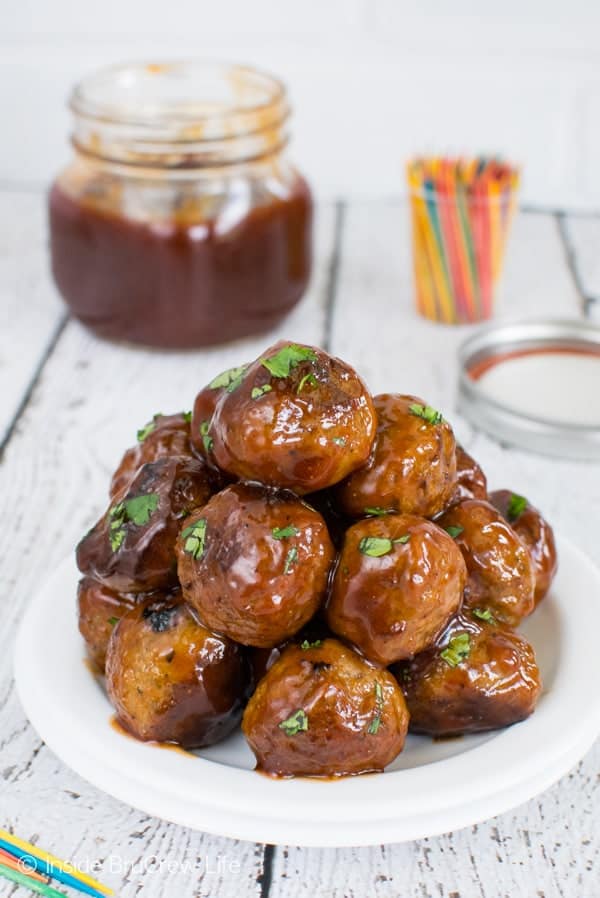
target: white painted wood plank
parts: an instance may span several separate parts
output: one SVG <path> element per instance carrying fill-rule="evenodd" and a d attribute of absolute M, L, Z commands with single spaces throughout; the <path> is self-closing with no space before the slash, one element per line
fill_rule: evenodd
<path fill-rule="evenodd" d="M 586 304 L 587 314 L 593 321 L 600 322 L 600 217 L 567 216 L 564 223 L 566 235 L 573 253 L 573 259 L 580 281 L 582 291 L 584 295 L 583 299 Z"/>
<path fill-rule="evenodd" d="M 288 848 L 275 853 L 272 898 L 344 898 L 358 896 L 391 898 L 540 898 L 596 896 L 599 887 L 600 829 L 599 742 L 576 769 L 546 793 L 518 809 L 470 829 L 402 845 L 346 850 Z M 404 207 L 394 204 L 377 208 L 353 206 L 346 216 L 331 349 L 357 366 L 375 391 L 394 390 L 418 393 L 447 414 L 462 439 L 481 462 L 493 486 L 510 486 L 532 498 L 557 525 L 600 563 L 596 521 L 600 520 L 600 465 L 545 459 L 501 446 L 482 434 L 477 434 L 453 412 L 456 375 L 455 348 L 470 329 L 433 325 L 418 318 L 412 311 L 408 228 Z M 510 248 L 499 310 L 501 317 L 570 316 L 578 314 L 578 297 L 567 268 L 554 218 L 529 214 L 518 217 Z"/>
<path fill-rule="evenodd" d="M 34 374 L 36 367 L 50 343 L 64 312 L 62 305 L 48 275 L 45 197 L 42 193 L 31 193 L 4 190 L 0 192 L 0 397 L 0 446 L 8 430 Z"/>
<path fill-rule="evenodd" d="M 195 394 L 217 371 L 258 355 L 273 340 L 287 335 L 310 342 L 323 342 L 330 257 L 334 238 L 334 211 L 327 207 L 320 212 L 317 233 L 318 262 L 310 294 L 277 331 L 261 339 L 244 341 L 223 349 L 181 354 L 165 354 L 129 349 L 96 340 L 74 321 L 69 323 L 45 369 L 0 465 L 0 577 L 2 582 L 0 644 L 0 804 L 3 822 L 29 840 L 36 834 L 46 849 L 84 864 L 99 860 L 99 878 L 115 885 L 122 898 L 137 895 L 140 879 L 147 896 L 232 896 L 261 894 L 262 848 L 195 833 L 148 818 L 107 797 L 66 769 L 38 740 L 17 703 L 11 679 L 11 639 L 24 604 L 46 575 L 68 552 L 107 503 L 108 476 L 125 447 L 134 441 L 136 428 L 154 412 L 190 408 Z M 153 869 L 135 870 L 154 854 L 158 859 Z M 201 866 L 190 874 L 189 863 L 199 857 Z M 131 872 L 121 875 L 119 862 Z M 163 866 L 170 859 L 174 869 Z"/>

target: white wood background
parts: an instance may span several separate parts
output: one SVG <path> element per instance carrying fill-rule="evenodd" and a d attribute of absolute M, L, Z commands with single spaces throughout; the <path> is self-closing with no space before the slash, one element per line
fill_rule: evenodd
<path fill-rule="evenodd" d="M 239 898 L 243 895 L 282 898 L 364 898 L 597 898 L 600 894 L 600 744 L 566 777 L 540 797 L 500 817 L 465 830 L 412 843 L 351 850 L 272 848 L 191 832 L 144 815 L 104 795 L 70 772 L 40 741 L 24 717 L 14 692 L 11 669 L 12 635 L 26 601 L 104 507 L 109 475 L 123 448 L 155 410 L 190 408 L 196 391 L 215 371 L 253 356 L 278 335 L 321 344 L 355 364 L 375 392 L 386 389 L 420 393 L 453 420 L 459 437 L 482 463 L 493 486 L 509 486 L 529 496 L 596 561 L 600 563 L 600 465 L 543 459 L 502 446 L 475 432 L 454 413 L 455 348 L 467 329 L 450 329 L 420 321 L 412 311 L 407 213 L 402 203 L 339 203 L 319 208 L 317 268 L 309 296 L 275 335 L 204 353 L 162 354 L 128 349 L 99 342 L 66 317 L 47 274 L 44 198 L 38 191 L 3 190 L 0 194 L 0 813 L 3 826 L 84 867 L 94 864 L 100 879 L 114 886 L 121 898 Z M 503 316 L 582 315 L 588 295 L 600 295 L 600 218 L 528 213 L 519 215 L 513 236 L 499 312 Z M 10 884 L 0 882 L 0 897 L 19 894 Z"/>

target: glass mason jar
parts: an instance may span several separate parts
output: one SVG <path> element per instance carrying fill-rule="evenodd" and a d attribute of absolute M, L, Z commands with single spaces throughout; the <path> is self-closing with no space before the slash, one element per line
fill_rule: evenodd
<path fill-rule="evenodd" d="M 100 336 L 158 347 L 189 348 L 219 343 L 270 329 L 290 311 L 306 290 L 311 268 L 312 200 L 307 184 L 285 157 L 289 111 L 284 87 L 276 78 L 246 67 L 192 61 L 169 64 L 135 64 L 107 68 L 82 81 L 75 89 L 70 103 L 74 116 L 74 160 L 55 181 L 49 195 L 51 263 L 55 283 L 75 316 Z"/>

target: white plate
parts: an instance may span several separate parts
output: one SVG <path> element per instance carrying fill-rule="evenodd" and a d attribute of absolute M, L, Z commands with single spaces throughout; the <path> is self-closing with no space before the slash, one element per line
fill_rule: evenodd
<path fill-rule="evenodd" d="M 535 714 L 524 722 L 501 731 L 440 742 L 410 735 L 405 750 L 384 774 L 327 781 L 303 779 L 276 781 L 253 772 L 253 758 L 240 734 L 194 756 L 133 740 L 109 725 L 113 713 L 99 681 L 85 667 L 83 644 L 77 629 L 75 605 L 77 574 L 73 561 L 64 562 L 30 603 L 20 626 L 15 647 L 15 679 L 22 706 L 41 737 L 64 762 L 97 787 L 147 813 L 200 830 L 237 838 L 282 844 L 332 846 L 377 844 L 426 837 L 469 825 L 505 811 L 534 796 L 568 771 L 585 753 L 600 731 L 600 694 L 594 687 L 600 677 L 600 655 L 597 644 L 600 627 L 600 573 L 580 551 L 563 538 L 558 541 L 560 568 L 551 594 L 523 629 L 535 647 L 544 680 L 544 690 Z"/>

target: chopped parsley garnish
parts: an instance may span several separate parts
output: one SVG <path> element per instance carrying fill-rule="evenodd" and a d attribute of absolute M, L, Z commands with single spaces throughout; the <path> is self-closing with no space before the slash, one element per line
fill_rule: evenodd
<path fill-rule="evenodd" d="M 192 556 L 195 560 L 199 560 L 204 553 L 207 527 L 207 519 L 199 519 L 198 521 L 184 528 L 181 535 L 184 540 L 184 552 Z"/>
<path fill-rule="evenodd" d="M 409 407 L 409 412 L 413 415 L 421 418 L 430 424 L 435 425 L 443 422 L 443 417 L 440 412 L 428 405 L 423 405 L 416 403 L 412 403 Z"/>
<path fill-rule="evenodd" d="M 391 552 L 393 548 L 393 544 L 391 540 L 387 538 L 371 537 L 363 537 L 359 543 L 359 549 L 362 554 L 372 557 L 380 557 Z"/>
<path fill-rule="evenodd" d="M 298 551 L 296 547 L 292 547 L 288 552 L 285 560 L 284 567 L 284 574 L 289 574 L 293 566 L 298 560 Z"/>
<path fill-rule="evenodd" d="M 470 641 L 470 637 L 468 633 L 464 632 L 453 637 L 450 641 L 447 646 L 440 654 L 447 664 L 453 668 L 457 666 L 469 656 L 471 648 Z"/>
<path fill-rule="evenodd" d="M 147 524 L 152 514 L 159 505 L 159 494 L 152 493 L 121 501 L 109 509 L 109 538 L 112 551 L 118 551 L 122 545 L 126 535 L 125 526 L 129 522 L 139 526 Z"/>
<path fill-rule="evenodd" d="M 146 424 L 143 428 L 139 429 L 136 434 L 138 442 L 142 442 L 146 439 L 149 434 L 153 432 L 156 426 L 154 419 Z"/>
<path fill-rule="evenodd" d="M 297 388 L 297 394 L 300 394 L 307 383 L 312 386 L 317 386 L 318 382 L 315 376 L 311 373 L 307 373 L 301 379 Z"/>
<path fill-rule="evenodd" d="M 507 508 L 507 514 L 510 521 L 515 521 L 525 509 L 527 505 L 527 499 L 519 494 L 512 493 Z"/>
<path fill-rule="evenodd" d="M 489 609 L 485 608 L 473 608 L 471 611 L 473 616 L 484 621 L 491 623 L 495 623 L 495 619 L 493 615 Z"/>
<path fill-rule="evenodd" d="M 153 416 L 152 420 L 145 424 L 142 428 L 138 430 L 136 435 L 138 442 L 142 442 L 155 430 L 158 419 L 162 416 L 162 413 L 157 413 Z"/>
<path fill-rule="evenodd" d="M 241 384 L 244 375 L 249 365 L 243 365 L 226 370 L 216 377 L 209 383 L 208 388 L 214 390 L 223 388 L 229 393 L 233 392 Z"/>
<path fill-rule="evenodd" d="M 108 623 L 113 627 L 119 622 L 120 618 L 113 616 L 108 619 Z"/>
<path fill-rule="evenodd" d="M 116 515 L 109 525 L 109 539 L 112 552 L 117 552 L 121 547 L 125 538 L 125 532 L 124 528 L 125 520 Z"/>
<path fill-rule="evenodd" d="M 359 543 L 359 551 L 363 554 L 372 557 L 380 557 L 390 553 L 392 551 L 395 544 L 406 544 L 410 538 L 410 534 L 406 534 L 393 540 L 392 539 L 380 537 L 363 537 Z"/>
<path fill-rule="evenodd" d="M 201 423 L 199 429 L 203 444 L 204 448 L 207 453 L 211 451 L 213 447 L 213 438 L 209 435 L 210 421 L 206 420 Z"/>
<path fill-rule="evenodd" d="M 265 384 L 260 387 L 254 387 L 251 392 L 251 398 L 255 400 L 261 397 L 272 390 L 272 386 L 269 384 Z"/>
<path fill-rule="evenodd" d="M 192 420 L 192 411 L 185 411 L 187 412 L 183 412 L 183 414 L 184 422 L 189 424 Z"/>
<path fill-rule="evenodd" d="M 457 525 L 451 525 L 445 528 L 446 532 L 454 539 L 458 537 L 464 531 L 464 527 Z"/>
<path fill-rule="evenodd" d="M 389 514 L 389 510 L 377 506 L 375 507 L 364 507 L 364 513 L 369 516 L 383 516 Z"/>
<path fill-rule="evenodd" d="M 272 528 L 272 535 L 276 540 L 280 540 L 295 536 L 299 534 L 301 531 L 292 525 L 287 525 L 286 527 L 280 528 Z"/>
<path fill-rule="evenodd" d="M 375 715 L 371 721 L 367 729 L 367 733 L 370 735 L 376 735 L 379 729 L 381 722 L 383 707 L 383 691 L 380 683 L 377 680 L 374 687 L 375 693 Z"/>
<path fill-rule="evenodd" d="M 345 446 L 346 444 L 346 439 L 343 437 L 332 437 L 332 442 L 340 446 Z"/>
<path fill-rule="evenodd" d="M 322 644 L 322 640 L 318 639 L 312 642 L 306 639 L 301 643 L 300 648 L 303 650 L 307 650 L 320 647 Z"/>
<path fill-rule="evenodd" d="M 306 732 L 308 729 L 308 717 L 303 709 L 298 709 L 285 720 L 278 724 L 279 728 L 283 730 L 287 736 L 294 736 L 301 732 Z"/>
<path fill-rule="evenodd" d="M 299 364 L 305 361 L 316 361 L 316 354 L 311 348 L 302 346 L 295 344 L 290 344 L 283 347 L 271 357 L 261 359 L 261 363 L 270 373 L 273 377 L 280 378 L 288 377 L 292 369 L 296 368 Z"/>
<path fill-rule="evenodd" d="M 149 520 L 152 514 L 158 506 L 159 502 L 159 495 L 155 493 L 145 495 L 141 495 L 131 499 L 127 500 L 122 503 L 125 507 L 127 518 L 137 526 L 144 526 Z"/>
<path fill-rule="evenodd" d="M 370 723 L 367 732 L 369 735 L 373 735 L 377 734 L 379 727 L 381 723 L 381 718 L 380 714 L 377 714 Z"/>

